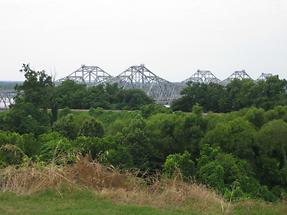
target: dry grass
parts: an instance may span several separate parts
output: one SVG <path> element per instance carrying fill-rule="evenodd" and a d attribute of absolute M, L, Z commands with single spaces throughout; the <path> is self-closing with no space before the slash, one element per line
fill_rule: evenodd
<path fill-rule="evenodd" d="M 141 179 L 130 173 L 122 173 L 115 169 L 103 167 L 103 166 L 86 158 L 82 158 L 75 165 L 62 167 L 57 166 L 37 167 L 25 167 L 19 168 L 11 167 L 1 170 L 0 175 L 0 191 L 5 192 L 14 192 L 18 194 L 30 194 L 50 188 L 54 189 L 60 193 L 60 188 L 64 186 L 69 188 L 78 189 L 88 189 L 93 191 L 97 194 L 111 199 L 117 203 L 123 203 L 144 205 L 148 205 L 159 208 L 166 208 L 170 207 L 188 210 L 190 209 L 200 213 L 209 214 L 227 214 L 229 210 L 229 204 L 225 202 L 222 198 L 213 191 L 201 185 L 193 183 L 184 183 L 179 176 L 172 180 L 158 177 L 153 179 L 153 183 L 149 186 Z"/>

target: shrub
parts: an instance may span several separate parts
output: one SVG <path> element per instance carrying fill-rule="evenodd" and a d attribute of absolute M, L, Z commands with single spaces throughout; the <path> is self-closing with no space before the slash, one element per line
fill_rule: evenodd
<path fill-rule="evenodd" d="M 61 118 L 54 124 L 53 129 L 54 131 L 58 132 L 66 137 L 70 139 L 75 139 L 78 133 L 79 128 L 78 127 L 74 120 L 74 116 L 72 114 L 68 114 L 67 116 Z"/>
<path fill-rule="evenodd" d="M 59 119 L 63 117 L 67 116 L 67 115 L 72 113 L 71 109 L 67 107 L 63 108 L 62 110 L 60 110 L 59 115 L 58 119 L 59 117 Z"/>
<path fill-rule="evenodd" d="M 182 154 L 172 154 L 167 157 L 165 162 L 163 166 L 163 170 L 165 174 L 166 174 L 170 177 L 175 175 L 177 172 L 179 170 L 183 177 L 186 179 L 191 177 L 194 176 L 195 172 L 195 164 L 192 160 L 191 158 L 191 154 L 188 152 L 186 151 Z"/>
<path fill-rule="evenodd" d="M 72 163 L 71 162 L 75 161 L 76 155 L 77 155 L 77 151 L 73 146 L 71 142 L 60 134 L 59 133 L 53 132 L 54 133 L 49 133 L 42 135 L 39 139 L 40 142 L 41 140 L 42 145 L 40 153 L 40 160 L 46 162 L 50 162 L 58 164 Z"/>
<path fill-rule="evenodd" d="M 104 130 L 103 125 L 102 123 L 97 121 L 97 120 L 93 118 L 88 118 L 90 119 L 86 119 L 82 124 L 80 128 L 79 133 L 80 136 L 95 137 L 103 137 L 104 135 Z"/>

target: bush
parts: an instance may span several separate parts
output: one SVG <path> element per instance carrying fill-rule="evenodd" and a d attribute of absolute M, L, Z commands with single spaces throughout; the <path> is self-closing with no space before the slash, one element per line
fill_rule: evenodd
<path fill-rule="evenodd" d="M 190 178 L 195 175 L 195 164 L 192 160 L 191 155 L 189 152 L 186 151 L 182 154 L 172 154 L 167 157 L 165 162 L 163 166 L 163 170 L 166 175 L 167 173 L 167 176 L 171 177 L 178 173 L 179 170 L 183 177 L 183 178 L 187 179 Z"/>
<path fill-rule="evenodd" d="M 90 108 L 89 110 L 89 114 L 92 116 L 97 118 L 98 117 L 104 113 L 104 109 L 100 107 L 96 108 Z"/>
<path fill-rule="evenodd" d="M 67 115 L 72 113 L 71 109 L 67 107 L 63 108 L 62 110 L 60 110 L 58 118 L 60 119 L 61 118 L 67 116 Z"/>
<path fill-rule="evenodd" d="M 255 174 L 252 169 L 250 165 L 245 160 L 239 159 L 231 154 L 222 153 L 219 147 L 214 148 L 208 145 L 204 145 L 201 149 L 200 157 L 198 160 L 197 170 L 196 174 L 198 179 L 203 183 L 207 184 L 215 188 L 220 192 L 229 198 L 236 193 L 236 198 L 247 196 L 256 197 L 260 197 L 260 191 L 259 193 L 260 186 L 259 182 L 253 177 Z"/>
<path fill-rule="evenodd" d="M 68 114 L 67 116 L 61 118 L 54 124 L 53 129 L 54 131 L 58 132 L 64 136 L 70 139 L 75 139 L 78 133 L 79 127 L 78 129 L 78 125 L 75 122 L 74 117 L 72 114 Z"/>
<path fill-rule="evenodd" d="M 82 124 L 80 128 L 79 133 L 80 136 L 95 137 L 103 137 L 104 135 L 104 131 L 103 124 L 100 122 L 99 122 L 93 118 L 88 118 L 90 119 L 86 119 Z"/>
<path fill-rule="evenodd" d="M 77 150 L 75 149 L 70 141 L 59 133 L 54 132 L 52 133 L 48 133 L 41 136 L 40 136 L 39 140 L 42 144 L 39 159 L 40 157 L 40 160 L 48 163 L 52 162 L 53 163 L 60 164 L 64 164 L 74 162 L 77 154 Z"/>
<path fill-rule="evenodd" d="M 115 142 L 116 137 L 113 137 L 109 136 L 102 138 L 94 137 L 78 136 L 73 142 L 73 143 L 74 148 L 78 149 L 82 154 L 84 157 L 87 153 L 88 154 L 94 159 L 98 159 L 99 156 L 106 151 L 110 149 L 116 149 L 118 145 Z"/>
<path fill-rule="evenodd" d="M 30 157 L 31 159 L 35 158 L 36 155 L 39 151 L 40 146 L 39 145 L 35 138 L 31 134 L 27 134 L 21 135 L 14 132 L 10 132 L 0 131 L 0 163 L 5 166 L 8 165 L 13 165 L 20 164 L 22 163 L 24 158 Z"/>
<path fill-rule="evenodd" d="M 164 105 L 154 104 L 146 104 L 148 105 L 143 105 L 140 109 L 141 112 L 143 117 L 146 118 L 147 118 L 152 115 L 159 113 L 171 113 L 171 110 L 170 109 L 163 106 Z"/>
<path fill-rule="evenodd" d="M 110 149 L 105 151 L 104 153 L 100 154 L 99 159 L 101 162 L 107 165 L 112 165 L 115 167 L 126 169 L 132 168 L 134 165 L 132 159 L 132 157 L 127 148 L 123 146 L 120 146 L 116 148 L 118 149 Z"/>

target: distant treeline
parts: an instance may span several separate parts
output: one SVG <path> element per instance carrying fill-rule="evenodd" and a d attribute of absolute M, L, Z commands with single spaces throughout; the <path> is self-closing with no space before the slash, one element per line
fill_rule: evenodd
<path fill-rule="evenodd" d="M 10 81 L 0 81 L 0 89 L 11 90 L 13 90 L 14 89 L 16 85 L 20 85 L 24 82 Z"/>
<path fill-rule="evenodd" d="M 145 94 L 142 90 L 138 89 L 124 89 L 120 87 L 116 84 L 111 84 L 92 86 L 88 87 L 84 84 L 80 84 L 75 82 L 71 80 L 66 80 L 58 86 L 54 87 L 54 99 L 58 108 L 63 108 L 67 107 L 73 109 L 83 109 L 98 108 L 98 107 L 106 109 L 125 109 L 129 110 L 138 109 L 143 105 L 153 103 L 153 100 Z"/>
<path fill-rule="evenodd" d="M 267 110 L 279 105 L 287 105 L 287 80 L 279 80 L 278 76 L 273 76 L 266 79 L 268 80 L 255 81 L 246 79 L 244 80 L 240 80 L 236 79 L 232 81 L 226 86 L 213 83 L 208 84 L 189 82 L 186 88 L 183 89 L 181 93 L 182 97 L 172 103 L 172 110 L 191 111 L 195 104 L 202 106 L 205 112 L 211 111 L 216 112 L 227 112 L 239 110 L 248 107 L 258 107 Z"/>

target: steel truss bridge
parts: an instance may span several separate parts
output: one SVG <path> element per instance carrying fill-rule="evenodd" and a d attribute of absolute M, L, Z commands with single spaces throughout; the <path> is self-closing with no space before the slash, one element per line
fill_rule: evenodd
<path fill-rule="evenodd" d="M 220 83 L 220 80 L 214 75 L 209 71 L 197 70 L 197 72 L 196 72 L 189 78 L 183 81 L 185 83 L 190 82 L 203 83 L 207 84 L 212 83 Z"/>
<path fill-rule="evenodd" d="M 77 70 L 64 78 L 57 80 L 58 84 L 64 80 L 73 80 L 79 83 L 83 83 L 89 86 L 93 85 L 104 84 L 117 84 L 125 89 L 141 89 L 154 99 L 158 103 L 165 104 L 169 104 L 175 99 L 180 97 L 180 91 L 185 87 L 188 82 L 209 84 L 210 83 L 214 83 L 224 85 L 226 85 L 233 80 L 236 79 L 242 80 L 243 79 L 248 79 L 253 80 L 244 70 L 240 71 L 236 71 L 227 78 L 222 81 L 215 76 L 212 72 L 205 70 L 199 70 L 194 73 L 191 77 L 183 81 L 178 83 L 170 82 L 158 76 L 154 73 L 148 69 L 143 64 L 138 66 L 132 66 L 127 69 L 118 75 L 114 77 L 100 68 L 96 66 L 87 66 L 83 65 Z M 267 73 L 262 73 L 257 80 L 265 80 L 273 74 Z"/>
<path fill-rule="evenodd" d="M 180 92 L 189 82 L 194 83 L 199 83 L 208 84 L 212 83 L 226 85 L 234 79 L 238 79 L 240 80 L 245 79 L 254 80 L 244 71 L 246 70 L 236 71 L 227 78 L 221 81 L 212 72 L 205 70 L 198 70 L 189 78 L 181 82 L 176 83 L 168 81 L 158 76 L 147 68 L 143 64 L 138 66 L 132 66 L 127 69 L 118 75 L 114 77 L 99 67 L 97 66 L 87 66 L 83 65 L 74 72 L 67 76 L 54 82 L 58 84 L 66 80 L 72 80 L 78 83 L 86 84 L 88 86 L 95 86 L 101 84 L 116 84 L 125 89 L 141 89 L 158 103 L 168 105 L 175 99 L 180 98 Z M 7 108 L 14 102 L 13 98 L 15 95 L 15 91 L 1 90 L 0 88 L 0 103 L 3 107 L 1 108 Z M 273 75 L 270 73 L 262 73 L 256 81 L 265 80 Z"/>
<path fill-rule="evenodd" d="M 10 105 L 14 103 L 14 97 L 16 96 L 16 92 L 14 90 L 10 90 L 0 89 L 0 109 L 8 109 Z"/>
<path fill-rule="evenodd" d="M 112 76 L 100 68 L 96 66 L 88 66 L 82 65 L 79 69 L 67 76 L 63 78 L 56 81 L 58 83 L 60 83 L 65 80 L 72 80 L 78 83 L 84 83 L 88 85 L 95 85 L 103 83 L 109 79 L 113 77 Z"/>
<path fill-rule="evenodd" d="M 176 95 L 176 86 L 172 83 L 156 75 L 148 69 L 143 65 L 138 66 L 132 66 L 127 69 L 117 76 L 110 79 L 104 83 L 112 84 L 116 83 L 117 84 L 125 89 L 142 89 L 149 96 L 156 100 L 157 103 L 168 104 L 175 99 Z"/>

